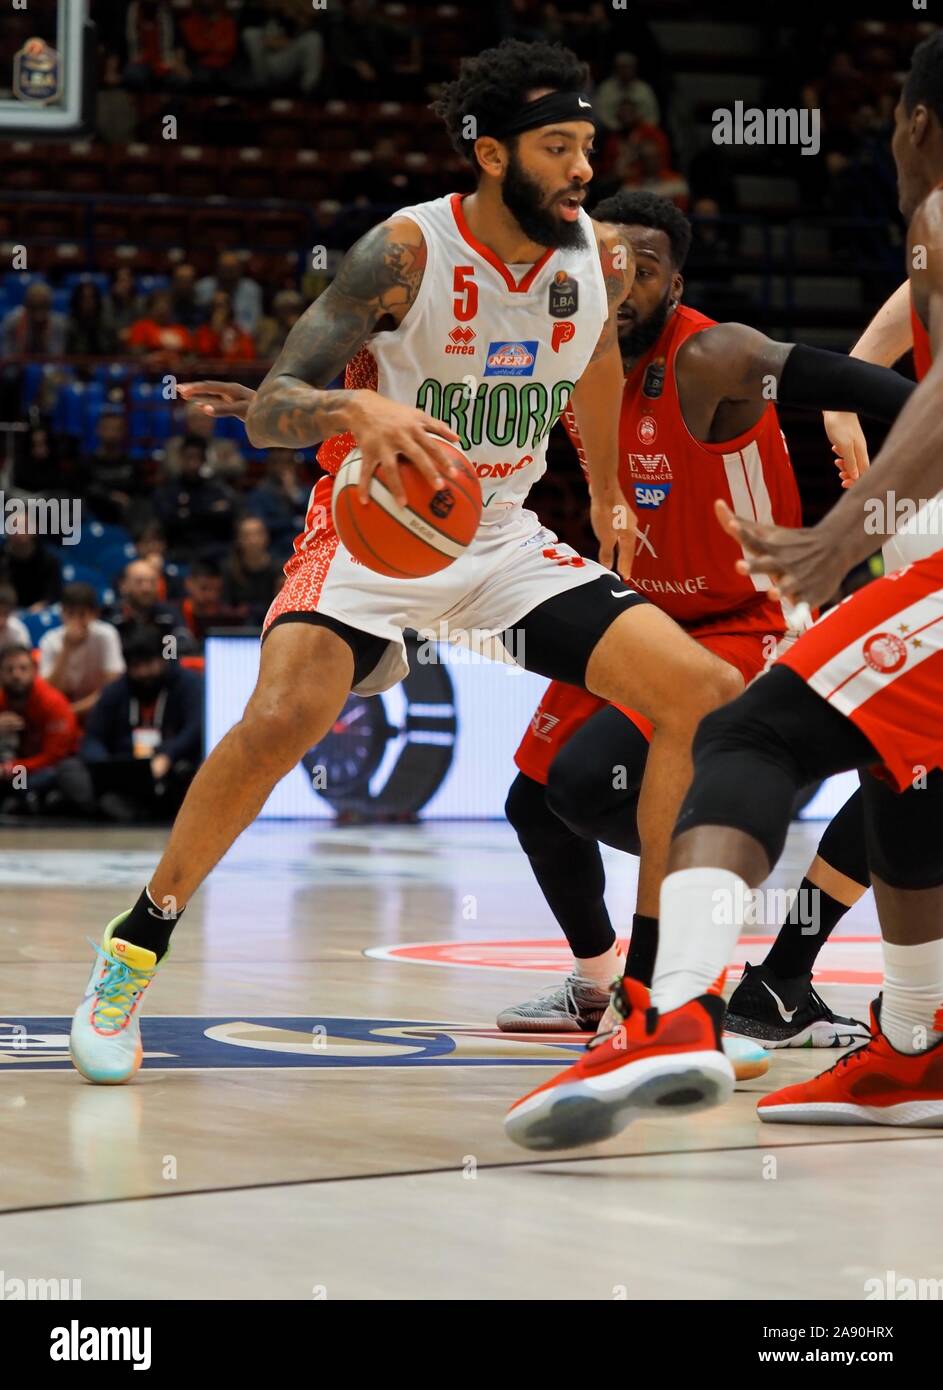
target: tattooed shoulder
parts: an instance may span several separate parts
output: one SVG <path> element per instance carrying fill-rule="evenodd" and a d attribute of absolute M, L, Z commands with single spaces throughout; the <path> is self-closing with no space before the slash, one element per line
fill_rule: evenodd
<path fill-rule="evenodd" d="M 631 288 L 635 273 L 635 258 L 632 246 L 619 227 L 609 223 L 596 223 L 597 242 L 610 309 L 622 301 Z"/>
<path fill-rule="evenodd" d="M 353 246 L 344 259 L 331 286 L 332 294 L 369 306 L 374 310 L 375 324 L 388 315 L 398 323 L 414 302 L 422 281 L 427 255 L 425 239 L 419 225 L 408 218 L 393 217 L 370 231 Z"/>

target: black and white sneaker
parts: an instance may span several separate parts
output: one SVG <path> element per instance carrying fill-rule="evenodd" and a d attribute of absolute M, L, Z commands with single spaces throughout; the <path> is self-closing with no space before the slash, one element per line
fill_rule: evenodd
<path fill-rule="evenodd" d="M 811 974 L 789 979 L 778 977 L 765 965 L 753 966 L 746 963 L 742 979 L 728 1002 L 724 1032 L 735 1037 L 752 1039 L 768 1049 L 791 1047 L 843 1048 L 865 1041 L 871 1036 L 868 1025 L 856 1019 L 834 1014 L 811 985 Z"/>

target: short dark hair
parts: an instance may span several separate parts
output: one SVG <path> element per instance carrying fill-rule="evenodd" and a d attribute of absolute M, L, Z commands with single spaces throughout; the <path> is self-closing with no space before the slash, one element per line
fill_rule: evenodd
<path fill-rule="evenodd" d="M 216 561 L 208 559 L 197 559 L 189 568 L 186 578 L 219 578 L 222 574 L 222 570 Z"/>
<path fill-rule="evenodd" d="M 543 88 L 563 92 L 584 92 L 590 85 L 588 67 L 572 51 L 558 44 L 507 39 L 500 44 L 461 61 L 457 78 L 443 87 L 441 95 L 432 105 L 432 109 L 445 123 L 453 148 L 478 168 L 474 147 L 475 140 L 465 134 L 467 117 L 474 117 L 473 130 L 488 124 L 498 125 L 518 111 L 529 91 Z"/>
<path fill-rule="evenodd" d="M 130 667 L 135 664 L 163 657 L 164 651 L 162 634 L 156 626 L 141 623 L 133 625 L 125 637 L 122 646 L 126 666 Z"/>
<path fill-rule="evenodd" d="M 938 30 L 916 47 L 912 55 L 911 66 L 902 90 L 902 99 L 905 110 L 909 113 L 918 104 L 926 105 L 936 116 L 939 122 L 943 125 L 943 31 Z"/>
<path fill-rule="evenodd" d="M 32 659 L 33 655 L 33 651 L 31 647 L 21 642 L 13 642 L 0 647 L 0 664 L 9 656 L 16 654 L 26 654 Z"/>
<path fill-rule="evenodd" d="M 591 213 L 594 220 L 625 225 L 639 225 L 663 231 L 669 239 L 673 264 L 678 271 L 683 268 L 690 248 L 692 233 L 690 222 L 671 200 L 647 191 L 620 191 L 600 202 Z"/>
<path fill-rule="evenodd" d="M 66 585 L 62 590 L 61 603 L 62 608 L 86 608 L 96 612 L 101 608 L 97 592 L 91 584 L 83 582 L 75 582 Z"/>

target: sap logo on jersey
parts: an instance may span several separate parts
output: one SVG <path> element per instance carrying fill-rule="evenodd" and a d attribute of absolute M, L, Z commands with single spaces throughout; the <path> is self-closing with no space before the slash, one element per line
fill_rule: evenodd
<path fill-rule="evenodd" d="M 503 376 L 507 377 L 532 376 L 538 349 L 537 339 L 528 341 L 499 341 L 489 343 L 484 376 Z"/>
<path fill-rule="evenodd" d="M 661 506 L 666 500 L 670 492 L 671 484 L 665 483 L 654 485 L 635 483 L 634 488 L 634 493 L 637 506 L 644 509 L 655 509 Z"/>

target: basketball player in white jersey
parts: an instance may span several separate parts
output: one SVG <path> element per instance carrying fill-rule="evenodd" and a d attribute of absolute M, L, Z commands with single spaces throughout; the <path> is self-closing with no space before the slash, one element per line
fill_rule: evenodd
<path fill-rule="evenodd" d="M 511 41 L 464 62 L 436 108 L 477 173 L 477 190 L 405 209 L 368 233 L 346 256 L 333 283 L 298 322 L 246 414 L 248 436 L 255 446 L 302 447 L 339 434 L 320 454 L 330 472 L 355 442 L 363 454 L 362 494 L 374 472 L 404 501 L 399 471 L 405 458 L 442 488 L 448 471 L 429 434 L 456 441 L 477 467 L 484 503 L 481 526 L 467 551 L 446 569 L 425 579 L 389 580 L 356 563 L 334 532 L 328 508 L 313 506 L 265 625 L 258 682 L 242 720 L 221 741 L 193 781 L 157 870 L 135 905 L 107 925 L 84 1000 L 74 1015 L 70 1051 L 77 1068 L 93 1082 L 125 1082 L 141 1064 L 140 1004 L 187 901 L 282 779 L 329 729 L 350 693 L 379 694 L 406 674 L 402 629 L 450 627 L 477 634 L 490 651 L 514 652 L 527 668 L 639 710 L 655 725 L 638 811 L 641 849 L 639 892 L 656 900 L 672 826 L 691 773 L 690 746 L 700 718 L 735 694 L 736 675 L 609 569 L 618 550 L 620 575 L 629 575 L 635 520 L 617 482 L 617 428 L 623 380 L 616 313 L 634 278 L 633 254 L 614 229 L 595 225 L 583 211 L 594 131 L 585 66 L 562 47 Z M 587 458 L 598 565 L 558 542 L 522 504 L 544 469 L 548 431 L 571 397 Z M 346 390 L 325 390 L 347 362 Z"/>

